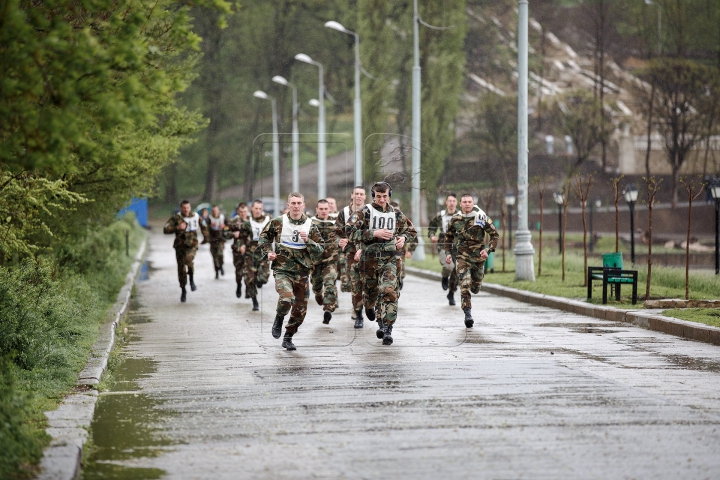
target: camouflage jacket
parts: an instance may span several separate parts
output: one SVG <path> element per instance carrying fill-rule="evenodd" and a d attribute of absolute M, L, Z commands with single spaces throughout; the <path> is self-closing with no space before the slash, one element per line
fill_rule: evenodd
<path fill-rule="evenodd" d="M 253 254 L 258 248 L 259 242 L 253 240 L 253 233 L 251 224 L 249 220 L 243 221 L 237 216 L 232 219 L 228 225 L 229 236 L 231 236 L 234 241 L 232 246 L 232 250 L 239 251 L 241 246 L 245 245 L 246 249 L 245 254 L 248 255 Z M 259 222 L 263 221 L 266 217 L 265 213 L 260 217 L 254 219 Z M 239 238 L 235 239 L 232 235 L 234 231 L 240 231 Z"/>
<path fill-rule="evenodd" d="M 471 259 L 479 259 L 481 251 L 486 247 L 485 234 L 489 236 L 488 252 L 493 252 L 497 246 L 499 235 L 491 219 L 480 208 L 474 209 L 470 214 L 456 213 L 449 223 L 445 238 L 445 243 L 453 246 L 453 250 L 458 257 L 463 257 Z"/>
<path fill-rule="evenodd" d="M 435 217 L 430 220 L 427 231 L 428 238 L 432 238 L 434 236 L 438 236 L 437 248 L 448 250 L 451 245 L 445 245 L 445 230 L 449 224 L 449 221 L 453 216 L 446 213 L 446 210 L 441 210 Z M 447 223 L 444 229 L 443 222 L 444 218 Z M 455 213 L 459 212 L 457 209 Z"/>
<path fill-rule="evenodd" d="M 203 243 L 207 243 L 209 236 L 207 227 L 198 214 L 194 213 L 189 217 L 185 218 L 178 212 L 169 218 L 162 231 L 166 234 L 175 234 L 175 239 L 173 244 L 173 248 L 178 249 L 186 249 L 197 248 L 198 244 L 197 230 L 201 230 L 203 237 Z M 181 230 L 177 227 L 184 221 L 187 225 L 186 230 Z"/>
<path fill-rule="evenodd" d="M 344 239 L 348 238 L 347 228 L 346 230 L 347 223 L 346 212 L 351 212 L 347 217 L 353 216 L 351 211 L 352 205 L 349 205 L 339 211 L 337 216 L 335 225 L 336 227 L 336 235 L 338 239 Z M 342 252 L 346 255 L 354 255 L 357 250 L 357 246 L 353 241 L 349 241 Z"/>
<path fill-rule="evenodd" d="M 329 218 L 325 220 L 322 220 L 316 217 L 312 217 L 313 225 L 317 227 L 322 239 L 323 252 L 321 256 L 321 262 L 328 262 L 337 261 L 339 249 L 335 221 Z"/>
<path fill-rule="evenodd" d="M 274 217 L 261 232 L 258 245 L 264 259 L 271 250 L 272 243 L 276 241 L 276 248 L 277 258 L 272 263 L 273 270 L 291 274 L 303 273 L 307 274 L 312 266 L 321 259 L 323 248 L 322 244 L 323 240 L 316 225 L 311 225 L 306 248 L 302 249 L 287 248 L 280 244 L 281 234 L 283 227 L 283 217 Z M 299 220 L 292 220 L 289 213 L 286 215 L 292 225 L 303 225 L 308 218 L 304 213 Z"/>
<path fill-rule="evenodd" d="M 399 210 L 388 205 L 384 212 L 377 204 L 373 203 L 365 206 L 360 210 L 352 214 L 345 228 L 346 234 L 351 241 L 356 243 L 358 247 L 364 251 L 362 254 L 376 252 L 394 252 L 396 249 L 394 240 L 399 236 L 404 236 L 406 245 L 416 239 L 417 235 L 414 227 L 409 219 Z M 371 222 L 372 214 L 370 210 L 372 207 L 376 212 L 386 213 L 393 212 L 395 221 L 393 238 L 387 241 L 380 239 L 374 237 Z"/>

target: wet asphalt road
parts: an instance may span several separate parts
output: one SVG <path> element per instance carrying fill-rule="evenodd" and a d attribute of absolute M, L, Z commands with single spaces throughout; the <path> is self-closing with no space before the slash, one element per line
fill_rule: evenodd
<path fill-rule="evenodd" d="M 348 294 L 341 294 L 341 306 L 328 326 L 321 324 L 322 311 L 312 300 L 304 326 L 296 336 L 297 352 L 286 352 L 269 333 L 277 297 L 271 283 L 262 289 L 262 312 L 251 312 L 250 300 L 235 298 L 230 251 L 226 250 L 226 276 L 214 281 L 209 250 L 203 245 L 196 259 L 198 292 L 188 292 L 188 303 L 180 304 L 172 239 L 156 232 L 151 237 L 149 279 L 139 282 L 125 350 L 127 361 L 116 370 L 113 390 L 101 395 L 93 428 L 95 452 L 87 463 L 85 478 L 618 478 L 720 478 L 720 348 L 632 327 L 534 306 L 482 293 L 473 297 L 475 328 L 464 329 L 460 307 L 448 307 L 439 283 L 408 276 L 401 298 L 394 345 L 385 348 L 375 336 L 375 328 L 352 329 Z"/>

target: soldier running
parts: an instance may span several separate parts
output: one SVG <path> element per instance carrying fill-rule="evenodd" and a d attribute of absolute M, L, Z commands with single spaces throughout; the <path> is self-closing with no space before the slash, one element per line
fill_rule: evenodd
<path fill-rule="evenodd" d="M 209 227 L 210 241 L 210 252 L 212 256 L 215 272 L 215 279 L 218 279 L 220 274 L 224 276 L 224 271 L 223 267 L 224 261 L 224 247 L 226 239 L 223 234 L 225 227 L 225 218 L 224 214 L 220 213 L 220 209 L 218 205 L 213 205 L 210 214 L 205 223 Z"/>
<path fill-rule="evenodd" d="M 257 289 L 261 287 L 268 282 L 270 271 L 269 260 L 262 253 L 259 247 L 260 234 L 271 220 L 269 216 L 264 213 L 262 200 L 254 200 L 251 206 L 250 219 L 242 225 L 240 232 L 236 238 L 242 238 L 243 243 L 240 249 L 244 254 L 244 273 L 246 289 L 246 295 L 252 299 L 254 312 L 259 310 L 259 304 L 257 300 Z"/>
<path fill-rule="evenodd" d="M 313 225 L 317 227 L 320 233 L 324 250 L 320 260 L 313 265 L 311 279 L 313 292 L 317 303 L 324 308 L 323 323 L 328 325 L 338 304 L 336 283 L 337 277 L 338 249 L 335 222 L 330 216 L 330 204 L 325 198 L 317 201 L 316 216 L 312 218 Z"/>
<path fill-rule="evenodd" d="M 461 211 L 453 216 L 447 228 L 445 236 L 445 245 L 455 245 L 455 254 L 456 265 L 461 294 L 461 305 L 465 315 L 465 324 L 467 328 L 472 327 L 474 322 L 471 313 L 471 293 L 476 294 L 480 291 L 484 274 L 484 264 L 488 256 L 488 252 L 494 252 L 498 242 L 499 235 L 491 219 L 487 217 L 486 213 L 474 205 L 474 201 L 471 195 L 463 194 L 460 201 Z M 445 262 L 449 263 L 452 259 L 451 254 L 447 254 Z M 489 235 L 489 244 L 486 250 L 485 235 Z"/>
<path fill-rule="evenodd" d="M 207 243 L 209 236 L 207 228 L 201 221 L 200 217 L 197 212 L 192 212 L 190 201 L 183 200 L 180 205 L 180 212 L 173 215 L 166 223 L 163 230 L 164 234 L 175 234 L 175 239 L 172 247 L 176 250 L 176 257 L 178 269 L 178 278 L 182 292 L 181 295 L 181 302 L 186 302 L 186 285 L 189 276 L 190 287 L 194 292 L 197 288 L 194 282 L 194 258 L 198 248 L 197 230 L 200 229 L 203 235 L 203 244 Z"/>
<path fill-rule="evenodd" d="M 449 223 L 452 218 L 457 212 L 457 196 L 453 193 L 449 193 L 446 197 L 445 205 L 446 209 L 439 212 L 434 218 L 430 220 L 428 228 L 428 236 L 433 244 L 437 244 L 439 261 L 442 266 L 442 274 L 441 283 L 443 290 L 449 290 L 447 297 L 450 306 L 456 305 L 454 294 L 457 290 L 458 284 L 457 270 L 453 261 L 447 262 L 447 254 L 451 251 L 452 245 L 445 242 L 445 235 Z"/>
<path fill-rule="evenodd" d="M 248 212 L 246 203 L 240 203 L 236 210 L 236 213 L 230 220 L 226 226 L 226 238 L 233 241 L 231 248 L 233 255 L 233 264 L 235 268 L 236 290 L 236 297 L 241 299 L 242 293 L 242 284 L 245 265 L 244 258 L 245 246 L 248 240 L 235 232 L 241 232 L 242 226 L 248 219 Z M 249 294 L 246 298 L 250 298 Z"/>
<path fill-rule="evenodd" d="M 351 204 L 343 208 L 338 214 L 336 222 L 336 232 L 339 239 L 340 257 L 340 262 L 343 262 L 345 267 L 345 277 L 341 277 L 341 291 L 346 292 L 352 292 L 352 305 L 355 316 L 354 318 L 355 322 L 354 328 L 363 328 L 364 322 L 362 311 L 363 305 L 363 291 L 362 280 L 358 268 L 358 263 L 355 256 L 357 250 L 355 244 L 349 241 L 346 230 L 346 225 L 347 221 L 354 212 L 358 211 L 365 205 L 366 197 L 366 193 L 364 187 L 360 186 L 355 186 L 351 198 Z"/>
<path fill-rule="evenodd" d="M 377 317 L 379 328 L 375 335 L 383 340 L 383 345 L 393 344 L 392 329 L 397 317 L 398 293 L 398 257 L 404 255 L 404 244 L 416 238 L 416 232 L 411 222 L 403 213 L 389 205 L 392 190 L 390 185 L 385 181 L 375 183 L 371 190 L 373 202 L 363 207 L 360 211 L 353 213 L 348 222 L 346 229 L 350 241 L 359 244 L 360 248 L 356 254 L 356 260 L 362 260 L 359 269 L 364 284 L 365 306 L 369 319 L 373 321 L 373 316 Z"/>
<path fill-rule="evenodd" d="M 312 264 L 319 259 L 323 251 L 321 234 L 311 219 L 304 214 L 305 204 L 303 194 L 292 192 L 288 198 L 288 206 L 290 211 L 286 214 L 272 219 L 260 234 L 259 249 L 272 263 L 276 290 L 279 295 L 275 319 L 272 326 L 272 337 L 280 338 L 284 317 L 290 311 L 290 316 L 281 346 L 289 350 L 296 350 L 292 338 L 304 320 L 307 309 L 306 292 L 309 274 Z M 275 251 L 270 250 L 273 242 L 276 244 Z"/>

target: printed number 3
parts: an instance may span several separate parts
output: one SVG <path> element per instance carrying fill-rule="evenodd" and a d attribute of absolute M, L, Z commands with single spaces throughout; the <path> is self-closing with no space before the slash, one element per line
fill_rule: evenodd
<path fill-rule="evenodd" d="M 299 240 L 299 234 L 297 230 L 293 230 L 292 238 L 292 242 L 298 242 Z"/>

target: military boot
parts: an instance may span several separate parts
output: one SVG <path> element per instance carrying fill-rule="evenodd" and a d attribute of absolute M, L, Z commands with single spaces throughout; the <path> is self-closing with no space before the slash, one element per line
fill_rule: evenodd
<path fill-rule="evenodd" d="M 323 315 L 323 324 L 329 324 L 332 317 L 332 313 L 328 311 L 325 311 Z"/>
<path fill-rule="evenodd" d="M 219 270 L 217 269 L 215 269 L 215 279 L 219 279 Z"/>
<path fill-rule="evenodd" d="M 252 311 L 258 311 L 259 309 L 259 304 L 256 297 L 252 297 L 252 302 L 253 304 Z"/>
<path fill-rule="evenodd" d="M 465 314 L 465 318 L 464 322 L 467 328 L 471 328 L 473 326 L 474 322 L 474 321 L 471 315 L 471 308 L 466 306 L 463 310 Z"/>
<path fill-rule="evenodd" d="M 378 339 L 383 339 L 385 333 L 384 332 L 384 328 L 382 320 L 383 319 L 377 318 L 378 328 L 376 332 L 376 335 Z"/>
<path fill-rule="evenodd" d="M 282 347 L 287 349 L 288 350 L 296 350 L 296 346 L 292 343 L 292 338 L 293 334 L 288 332 L 286 332 L 283 338 Z"/>
<path fill-rule="evenodd" d="M 196 291 L 197 289 L 196 284 L 195 286 L 193 275 L 189 275 L 189 281 L 191 289 L 191 291 Z"/>
<path fill-rule="evenodd" d="M 373 322 L 376 321 L 376 317 L 374 309 L 371 309 L 365 308 L 365 313 L 369 321 Z"/>
<path fill-rule="evenodd" d="M 449 286 L 449 278 L 447 277 L 442 277 L 441 281 L 442 289 L 444 290 L 448 290 Z"/>
<path fill-rule="evenodd" d="M 238 281 L 236 291 L 236 296 L 237 298 L 241 298 L 242 294 L 242 283 Z"/>
<path fill-rule="evenodd" d="M 186 289 L 185 287 L 181 287 L 182 291 L 181 296 L 181 302 L 186 302 L 187 295 L 186 294 Z"/>
<path fill-rule="evenodd" d="M 224 269 L 222 265 L 219 268 L 220 273 L 223 277 L 224 275 Z"/>
<path fill-rule="evenodd" d="M 450 291 L 447 296 L 446 298 L 448 299 L 450 307 L 451 306 L 457 305 L 456 304 L 454 297 L 454 292 Z"/>
<path fill-rule="evenodd" d="M 355 311 L 356 314 L 354 328 L 358 329 L 363 328 L 364 324 L 363 314 L 362 312 L 362 308 L 360 309 Z"/>
<path fill-rule="evenodd" d="M 392 332 L 393 326 L 391 325 L 385 325 L 383 328 L 383 345 L 390 345 L 393 343 Z"/>
<path fill-rule="evenodd" d="M 273 323 L 271 332 L 273 337 L 277 339 L 280 338 L 281 334 L 281 330 L 283 325 L 284 316 L 278 315 L 277 314 Z"/>

